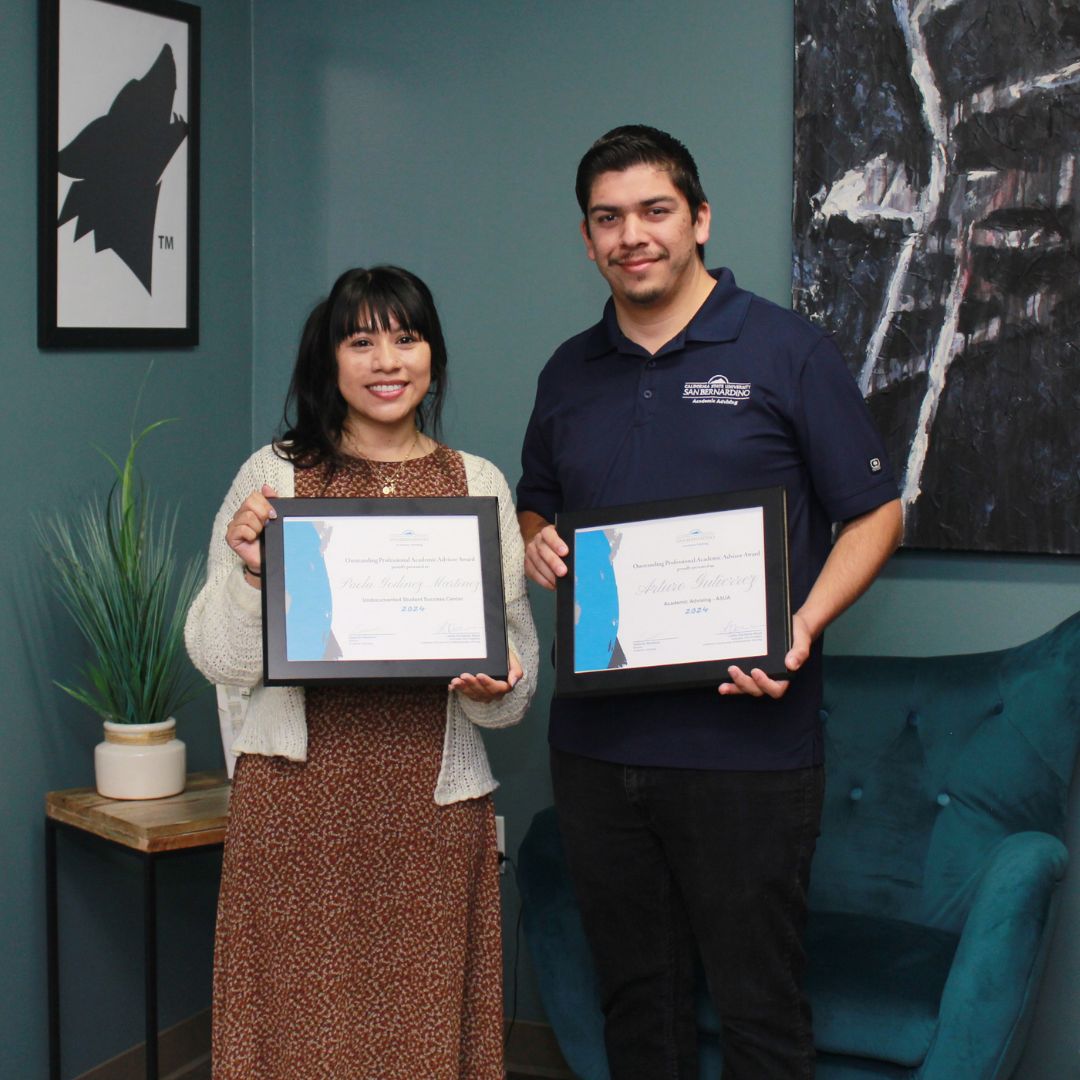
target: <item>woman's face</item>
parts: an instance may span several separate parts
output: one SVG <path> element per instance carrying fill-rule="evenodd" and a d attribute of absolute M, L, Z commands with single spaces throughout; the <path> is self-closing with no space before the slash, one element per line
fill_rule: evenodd
<path fill-rule="evenodd" d="M 339 344 L 336 351 L 339 390 L 348 406 L 350 423 L 408 428 L 415 423 L 414 417 L 431 384 L 431 349 L 429 344 L 413 332 L 401 329 L 396 320 L 391 320 L 389 329 L 384 331 L 373 325 L 374 319 L 361 320 L 367 324 Z"/>

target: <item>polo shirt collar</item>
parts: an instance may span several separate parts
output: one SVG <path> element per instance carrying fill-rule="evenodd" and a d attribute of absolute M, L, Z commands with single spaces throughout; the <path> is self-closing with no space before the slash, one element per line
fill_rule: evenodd
<path fill-rule="evenodd" d="M 684 330 L 664 346 L 657 355 L 680 349 L 689 341 L 700 341 L 718 343 L 736 340 L 740 333 L 750 305 L 752 294 L 738 287 L 730 268 L 722 268 L 708 272 L 718 282 L 701 307 Z M 610 297 L 605 305 L 602 319 L 586 332 L 582 345 L 585 359 L 593 359 L 613 351 L 642 354 L 643 350 L 624 336 L 618 324 L 613 301 Z"/>

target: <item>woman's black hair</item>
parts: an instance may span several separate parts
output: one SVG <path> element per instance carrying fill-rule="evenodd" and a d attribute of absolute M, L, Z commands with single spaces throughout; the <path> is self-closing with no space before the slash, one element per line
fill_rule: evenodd
<path fill-rule="evenodd" d="M 419 429 L 438 438 L 447 384 L 447 350 L 431 291 L 422 280 L 402 268 L 385 265 L 347 270 L 335 282 L 328 296 L 315 306 L 305 322 L 284 410 L 283 433 L 274 443 L 277 453 L 301 467 L 311 467 L 326 461 L 339 462 L 343 456 L 340 448 L 348 407 L 338 388 L 337 348 L 340 343 L 370 324 L 371 328 L 388 331 L 392 323 L 424 340 L 431 349 L 431 386 L 416 415 Z"/>

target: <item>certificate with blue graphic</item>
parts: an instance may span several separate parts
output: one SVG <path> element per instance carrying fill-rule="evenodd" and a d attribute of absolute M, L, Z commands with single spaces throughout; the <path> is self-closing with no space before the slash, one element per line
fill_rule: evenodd
<path fill-rule="evenodd" d="M 563 696 L 717 684 L 727 679 L 727 668 L 734 663 L 746 670 L 758 666 L 777 679 L 788 677 L 783 663 L 791 638 L 785 493 L 781 487 L 560 514 L 555 528 L 569 547 L 568 574 L 557 584 L 556 691 Z"/>
<path fill-rule="evenodd" d="M 507 658 L 497 500 L 486 498 L 430 499 L 274 499 L 277 518 L 268 523 L 263 535 L 264 682 L 268 685 L 353 681 L 408 682 L 445 682 L 464 671 L 506 678 Z"/>

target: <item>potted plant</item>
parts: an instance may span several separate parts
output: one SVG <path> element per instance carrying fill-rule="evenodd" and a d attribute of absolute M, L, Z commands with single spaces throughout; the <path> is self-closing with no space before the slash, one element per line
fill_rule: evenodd
<path fill-rule="evenodd" d="M 160 420 L 129 436 L 128 452 L 122 466 L 101 450 L 116 476 L 105 500 L 94 498 L 71 513 L 55 514 L 38 525 L 58 596 L 90 648 L 82 686 L 56 685 L 98 714 L 104 721 L 104 740 L 95 749 L 95 774 L 98 793 L 112 798 L 135 799 L 159 798 L 183 791 L 186 774 L 186 749 L 175 736 L 175 711 L 202 688 L 184 653 L 183 629 L 186 612 L 201 582 L 201 559 L 191 559 L 180 573 L 174 548 L 176 511 L 160 513 L 136 472 L 136 451 L 146 436 L 169 420 Z"/>

